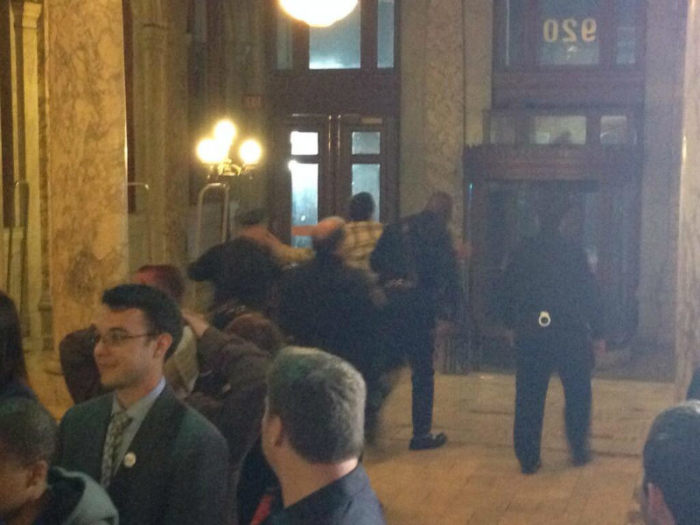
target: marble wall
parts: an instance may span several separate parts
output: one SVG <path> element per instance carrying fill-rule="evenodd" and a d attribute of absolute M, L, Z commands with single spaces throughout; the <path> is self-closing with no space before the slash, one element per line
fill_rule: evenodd
<path fill-rule="evenodd" d="M 126 278 L 128 254 L 126 194 L 125 132 L 126 128 L 122 10 L 122 0 L 46 0 L 47 22 L 46 80 L 48 87 L 48 130 L 47 137 L 50 245 L 50 269 L 54 343 L 67 333 L 90 323 L 102 290 Z"/>
<path fill-rule="evenodd" d="M 463 224 L 463 181 L 461 160 L 464 144 L 480 144 L 483 139 L 483 117 L 491 102 L 491 54 L 492 0 L 415 0 L 408 8 L 402 9 L 401 34 L 412 38 L 402 38 L 401 59 L 401 87 L 402 91 L 401 114 L 400 203 L 401 213 L 405 215 L 421 209 L 431 191 L 442 190 L 453 195 L 456 204 L 453 225 L 458 232 Z"/>
<path fill-rule="evenodd" d="M 679 223 L 679 236 L 676 323 L 677 377 L 677 397 L 682 397 L 687 386 L 693 367 L 700 363 L 700 0 L 690 0 L 688 4 L 687 31 L 685 51 L 685 74 L 683 112 L 683 139 L 680 190 Z"/>
<path fill-rule="evenodd" d="M 678 209 L 682 113 L 685 18 L 685 0 L 653 0 L 648 3 L 646 46 L 646 75 L 644 121 L 644 141 L 645 159 L 643 173 L 640 248 L 640 277 L 638 295 L 640 312 L 639 331 L 639 344 L 661 348 L 671 354 L 675 335 L 675 297 Z"/>

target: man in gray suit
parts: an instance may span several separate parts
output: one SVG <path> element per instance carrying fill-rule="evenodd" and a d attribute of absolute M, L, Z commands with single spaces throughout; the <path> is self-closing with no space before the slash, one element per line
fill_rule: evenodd
<path fill-rule="evenodd" d="M 96 479 L 106 488 L 120 514 L 120 524 L 171 525 L 201 523 L 217 525 L 225 522 L 228 454 L 226 442 L 219 432 L 203 417 L 177 400 L 163 378 L 163 365 L 166 355 L 177 345 L 182 333 L 182 319 L 177 305 L 161 291 L 149 286 L 129 284 L 107 290 L 102 297 L 102 306 L 95 321 L 97 339 L 95 358 L 103 386 L 112 392 L 76 406 L 68 411 L 61 422 L 57 464 L 68 469 L 84 472 Z"/>

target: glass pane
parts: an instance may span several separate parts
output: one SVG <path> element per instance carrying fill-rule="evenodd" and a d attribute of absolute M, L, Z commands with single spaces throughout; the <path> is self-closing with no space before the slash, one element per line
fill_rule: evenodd
<path fill-rule="evenodd" d="M 490 134 L 490 144 L 507 144 L 511 145 L 516 143 L 516 125 L 515 118 L 509 115 L 491 115 L 489 120 Z"/>
<path fill-rule="evenodd" d="M 308 132 L 292 131 L 290 135 L 291 151 L 291 155 L 317 155 L 319 150 L 318 143 L 318 132 Z"/>
<path fill-rule="evenodd" d="M 380 209 L 380 174 L 381 168 L 380 164 L 352 164 L 352 195 L 362 192 L 367 192 L 371 194 L 375 202 L 375 209 Z"/>
<path fill-rule="evenodd" d="M 599 47 L 600 38 L 598 30 L 598 9 L 600 0 L 541 0 L 541 7 L 539 21 L 539 65 L 594 65 L 599 63 Z"/>
<path fill-rule="evenodd" d="M 639 0 L 616 0 L 615 9 L 616 9 L 617 27 L 616 64 L 634 64 L 636 60 L 637 33 L 636 29 Z"/>
<path fill-rule="evenodd" d="M 309 33 L 309 69 L 348 69 L 361 68 L 361 10 L 358 6 L 348 17 L 327 28 L 310 28 Z"/>
<path fill-rule="evenodd" d="M 526 10 L 526 3 L 522 0 L 507 0 L 506 4 L 505 53 L 505 57 L 503 57 L 503 62 L 506 67 L 521 64 L 523 55 L 522 52 L 524 28 L 526 18 L 525 14 Z"/>
<path fill-rule="evenodd" d="M 395 0 L 379 0 L 378 5 L 378 39 L 377 44 L 378 62 L 377 64 L 379 68 L 394 68 L 395 18 Z"/>
<path fill-rule="evenodd" d="M 293 60 L 292 29 L 292 23 L 290 18 L 278 10 L 277 21 L 277 40 L 276 44 L 277 50 L 277 69 L 282 70 L 288 70 L 293 68 Z"/>
<path fill-rule="evenodd" d="M 623 115 L 624 116 L 602 116 L 601 121 L 601 127 L 600 140 L 601 144 L 626 144 L 630 143 L 627 117 Z"/>
<path fill-rule="evenodd" d="M 352 132 L 352 154 L 380 154 L 381 150 L 381 132 Z"/>
<path fill-rule="evenodd" d="M 318 223 L 318 178 L 319 168 L 318 164 L 307 164 L 291 161 L 289 164 L 289 170 L 291 175 L 292 189 L 292 209 L 291 224 L 293 227 L 298 226 L 311 226 Z M 309 237 L 293 236 L 293 244 L 296 246 L 308 246 L 310 241 Z"/>
<path fill-rule="evenodd" d="M 586 117 L 582 116 L 536 116 L 534 120 L 530 142 L 534 144 L 586 144 Z"/>

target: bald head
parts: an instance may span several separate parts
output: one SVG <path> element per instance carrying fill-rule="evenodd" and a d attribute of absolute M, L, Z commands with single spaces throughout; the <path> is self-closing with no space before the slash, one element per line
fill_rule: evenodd
<path fill-rule="evenodd" d="M 453 202 L 452 198 L 448 193 L 439 191 L 432 194 L 425 207 L 425 210 L 433 213 L 442 219 L 446 223 L 450 221 L 452 213 Z"/>
<path fill-rule="evenodd" d="M 343 227 L 346 223 L 342 218 L 333 216 L 321 220 L 313 229 L 311 233 L 312 241 L 314 249 L 318 255 L 331 255 L 336 252 L 344 236 Z"/>

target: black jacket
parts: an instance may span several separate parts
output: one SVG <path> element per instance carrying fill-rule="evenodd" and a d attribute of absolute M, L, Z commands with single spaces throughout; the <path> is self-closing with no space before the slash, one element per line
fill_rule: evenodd
<path fill-rule="evenodd" d="M 455 254 L 450 235 L 444 222 L 435 214 L 429 211 L 423 211 L 386 227 L 370 258 L 371 269 L 378 274 L 380 283 L 384 284 L 395 279 L 402 279 L 413 283 L 422 300 L 434 303 L 443 317 L 451 317 L 458 310 L 461 299 L 461 289 Z"/>
<path fill-rule="evenodd" d="M 352 472 L 317 491 L 291 506 L 273 513 L 262 525 L 384 525 L 385 523 L 380 505 L 372 488 L 368 477 L 362 465 L 358 465 Z"/>
<path fill-rule="evenodd" d="M 589 266 L 584 251 L 574 243 L 564 238 L 557 232 L 540 234 L 525 241 L 514 253 L 505 273 L 501 294 L 503 317 L 506 326 L 523 335 L 540 330 L 538 321 L 541 311 L 549 313 L 551 320 L 550 329 L 587 330 L 595 338 L 602 337 L 603 321 L 597 285 Z"/>
<path fill-rule="evenodd" d="M 123 525 L 189 525 L 194 523 L 223 524 L 226 504 L 228 450 L 226 442 L 219 432 L 202 416 L 176 399 L 170 388 L 166 387 L 151 408 L 129 447 L 137 462 L 131 467 L 119 468 L 108 488 L 108 493 L 119 512 L 119 522 Z M 106 394 L 71 408 L 61 420 L 56 464 L 67 469 L 85 473 L 96 479 L 100 478 L 103 447 L 112 407 L 112 394 Z"/>

